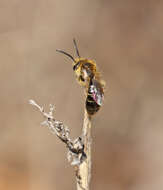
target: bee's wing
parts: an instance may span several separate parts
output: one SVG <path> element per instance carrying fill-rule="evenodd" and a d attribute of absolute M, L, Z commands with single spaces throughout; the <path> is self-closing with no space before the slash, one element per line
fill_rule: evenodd
<path fill-rule="evenodd" d="M 90 92 L 92 95 L 92 97 L 96 103 L 100 106 L 102 105 L 102 101 L 104 97 L 104 92 L 102 84 L 97 80 L 95 79 L 91 79 L 90 86 Z"/>

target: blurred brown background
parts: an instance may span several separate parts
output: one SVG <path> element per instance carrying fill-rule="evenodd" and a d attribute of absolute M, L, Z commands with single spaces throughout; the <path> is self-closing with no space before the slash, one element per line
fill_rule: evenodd
<path fill-rule="evenodd" d="M 5 190 L 33 190 L 76 189 L 73 168 L 67 163 L 65 146 L 44 127 L 40 127 L 40 123 L 43 119 L 41 114 L 28 104 L 28 100 L 32 98 L 48 109 L 48 104 L 53 103 L 56 107 L 55 117 L 61 120 L 71 128 L 71 134 L 74 138 L 80 134 L 82 125 L 84 97 L 82 89 L 76 83 L 70 60 L 64 56 L 55 52 L 57 48 L 63 49 L 70 53 L 74 53 L 72 38 L 76 38 L 82 56 L 96 60 L 99 67 L 107 84 L 104 105 L 93 121 L 93 163 L 91 188 L 95 190 L 103 189 L 116 190 L 163 190 L 163 120 L 162 116 L 163 110 L 163 89 L 162 85 L 163 79 L 163 1 L 141 0 L 96 0 L 92 1 L 56 0 L 0 0 L 0 130 L 0 189 Z"/>

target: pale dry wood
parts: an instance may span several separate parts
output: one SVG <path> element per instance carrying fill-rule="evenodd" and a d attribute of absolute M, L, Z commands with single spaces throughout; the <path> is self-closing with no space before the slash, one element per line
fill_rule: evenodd
<path fill-rule="evenodd" d="M 82 136 L 83 142 L 85 146 L 84 151 L 85 152 L 87 157 L 85 161 L 79 165 L 78 169 L 78 173 L 77 178 L 78 178 L 77 185 L 77 190 L 89 190 L 90 185 L 91 173 L 91 140 L 92 142 L 91 135 L 91 115 L 90 117 L 85 109 L 84 118 L 82 133 Z"/>

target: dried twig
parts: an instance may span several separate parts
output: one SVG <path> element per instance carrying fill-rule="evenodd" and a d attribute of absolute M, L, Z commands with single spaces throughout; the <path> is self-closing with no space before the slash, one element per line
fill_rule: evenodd
<path fill-rule="evenodd" d="M 39 105 L 33 100 L 29 100 L 29 104 L 30 104 L 36 107 L 43 115 L 45 119 L 41 124 L 49 128 L 52 133 L 56 135 L 59 139 L 67 145 L 68 151 L 67 157 L 69 162 L 74 166 L 77 183 L 77 190 L 89 190 L 90 179 L 91 175 L 91 117 L 88 115 L 86 109 L 85 111 L 83 128 L 81 137 L 77 137 L 74 141 L 70 139 L 69 135 L 70 133 L 68 127 L 61 122 L 56 120 L 53 115 L 54 109 L 54 105 L 53 107 L 50 103 L 50 109 L 49 113 L 44 112 L 44 108 Z"/>

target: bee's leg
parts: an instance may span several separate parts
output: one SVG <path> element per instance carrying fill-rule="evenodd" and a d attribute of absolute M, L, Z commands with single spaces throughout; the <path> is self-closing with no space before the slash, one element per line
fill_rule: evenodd
<path fill-rule="evenodd" d="M 77 80 L 81 86 L 85 86 L 85 82 L 84 78 L 80 75 L 81 76 L 77 77 Z"/>

